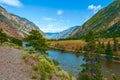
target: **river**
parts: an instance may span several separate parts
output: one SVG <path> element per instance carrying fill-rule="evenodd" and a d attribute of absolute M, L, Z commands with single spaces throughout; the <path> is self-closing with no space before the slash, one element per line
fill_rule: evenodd
<path fill-rule="evenodd" d="M 68 52 L 63 52 L 55 50 L 49 50 L 47 51 L 49 58 L 50 58 L 58 61 L 61 68 L 66 71 L 68 72 L 72 72 L 76 78 L 78 74 L 82 69 L 82 67 L 80 65 L 86 62 L 83 61 L 84 56 L 83 58 L 83 55 L 77 56 L 75 54 Z M 105 61 L 101 61 L 102 65 L 102 71 L 105 77 L 111 78 L 113 73 L 114 74 L 115 74 L 119 76 L 120 79 L 120 64 L 118 63 Z"/>

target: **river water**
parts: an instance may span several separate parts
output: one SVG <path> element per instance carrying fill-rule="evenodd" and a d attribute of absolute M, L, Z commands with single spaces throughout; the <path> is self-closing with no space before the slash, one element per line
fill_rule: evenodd
<path fill-rule="evenodd" d="M 47 51 L 49 58 L 50 58 L 58 61 L 61 68 L 66 71 L 68 72 L 72 72 L 76 78 L 78 74 L 82 69 L 82 67 L 80 65 L 86 62 L 83 61 L 84 56 L 83 58 L 83 55 L 77 56 L 75 54 L 68 52 L 63 52 L 55 50 L 49 50 Z M 111 78 L 112 76 L 112 74 L 116 74 L 120 79 L 120 64 L 118 63 L 105 61 L 101 61 L 102 65 L 102 71 L 105 77 Z"/>

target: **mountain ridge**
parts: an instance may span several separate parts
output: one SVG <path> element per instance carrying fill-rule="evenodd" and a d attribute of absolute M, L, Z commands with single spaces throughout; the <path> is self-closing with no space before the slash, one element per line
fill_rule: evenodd
<path fill-rule="evenodd" d="M 57 33 L 51 33 L 51 34 L 50 36 L 47 32 L 46 35 L 51 39 L 63 39 L 69 37 L 69 36 L 71 33 L 72 32 L 78 28 L 80 26 L 73 26 L 75 27 L 71 27 L 67 29 Z"/>
<path fill-rule="evenodd" d="M 10 36 L 18 38 L 23 38 L 30 33 L 28 32 L 34 29 L 37 30 L 39 30 L 44 36 L 44 33 L 37 27 L 39 26 L 37 26 L 32 22 L 28 20 L 25 18 L 19 16 L 12 13 L 7 12 L 7 10 L 1 6 L 0 7 L 0 28 L 2 28 L 4 32 Z"/>
<path fill-rule="evenodd" d="M 81 26 L 83 27 L 79 27 L 75 32 L 74 30 L 70 36 L 71 37 L 77 37 L 86 35 L 89 31 L 93 31 L 97 34 L 102 35 L 108 34 L 106 33 L 110 31 L 108 30 L 114 26 L 114 25 L 120 21 L 120 1 L 117 0 L 115 1 L 107 6 L 107 7 L 104 8 L 99 11 L 92 17 Z"/>

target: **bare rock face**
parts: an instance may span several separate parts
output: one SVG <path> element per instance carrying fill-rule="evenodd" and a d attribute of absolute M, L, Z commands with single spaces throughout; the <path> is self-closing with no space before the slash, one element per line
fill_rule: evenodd
<path fill-rule="evenodd" d="M 33 23 L 30 21 L 26 19 L 13 14 L 7 12 L 4 8 L 0 6 L 0 28 L 2 28 L 4 32 L 11 36 L 18 38 L 22 38 L 29 34 L 29 31 L 34 30 L 32 29 L 37 30 L 38 30 L 44 35 L 42 31 Z"/>

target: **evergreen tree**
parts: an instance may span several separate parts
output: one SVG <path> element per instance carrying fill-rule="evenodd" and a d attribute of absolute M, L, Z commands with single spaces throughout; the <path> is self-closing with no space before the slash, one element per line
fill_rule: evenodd
<path fill-rule="evenodd" d="M 108 60 L 112 59 L 113 53 L 112 48 L 110 42 L 111 41 L 108 41 L 105 52 L 106 56 Z"/>
<path fill-rule="evenodd" d="M 118 41 L 114 36 L 113 41 L 113 51 L 116 51 L 114 52 L 118 51 L 118 47 L 119 49 L 118 45 Z"/>
<path fill-rule="evenodd" d="M 86 36 L 87 45 L 85 46 L 87 46 L 86 49 L 87 47 L 86 52 L 84 55 L 84 59 L 83 59 L 85 62 L 86 63 L 81 65 L 83 69 L 79 74 L 77 80 L 103 80 L 102 72 L 101 71 L 101 67 L 98 54 L 96 52 L 96 45 L 95 38 L 93 32 L 90 31 L 89 33 L 91 33 Z"/>
<path fill-rule="evenodd" d="M 3 34 L 3 30 L 1 28 L 0 30 L 0 41 L 1 45 L 2 43 L 7 41 L 8 39 L 7 40 L 7 36 L 4 32 Z"/>
<path fill-rule="evenodd" d="M 96 46 L 96 53 L 100 55 L 101 54 L 105 54 L 105 46 L 103 41 L 102 44 L 99 40 L 98 43 Z"/>
<path fill-rule="evenodd" d="M 25 41 L 29 43 L 29 46 L 33 46 L 35 49 L 40 50 L 45 50 L 46 48 L 47 47 L 45 38 L 43 38 L 43 37 L 39 31 L 37 30 L 33 30 L 29 32 L 30 36 L 29 34 L 28 36 L 24 38 L 24 42 Z"/>
<path fill-rule="evenodd" d="M 90 31 L 86 36 L 86 39 L 85 39 L 87 43 L 87 45 L 86 45 L 88 48 L 88 53 L 93 54 L 95 50 L 96 42 L 95 41 L 95 37 L 93 36 L 95 36 L 93 32 L 94 31 Z"/>
<path fill-rule="evenodd" d="M 22 46 L 22 40 L 12 37 L 9 37 L 11 43 L 13 43 L 17 45 Z"/>
<path fill-rule="evenodd" d="M 101 47 L 101 48 L 105 49 L 105 45 L 104 42 L 102 42 Z"/>

